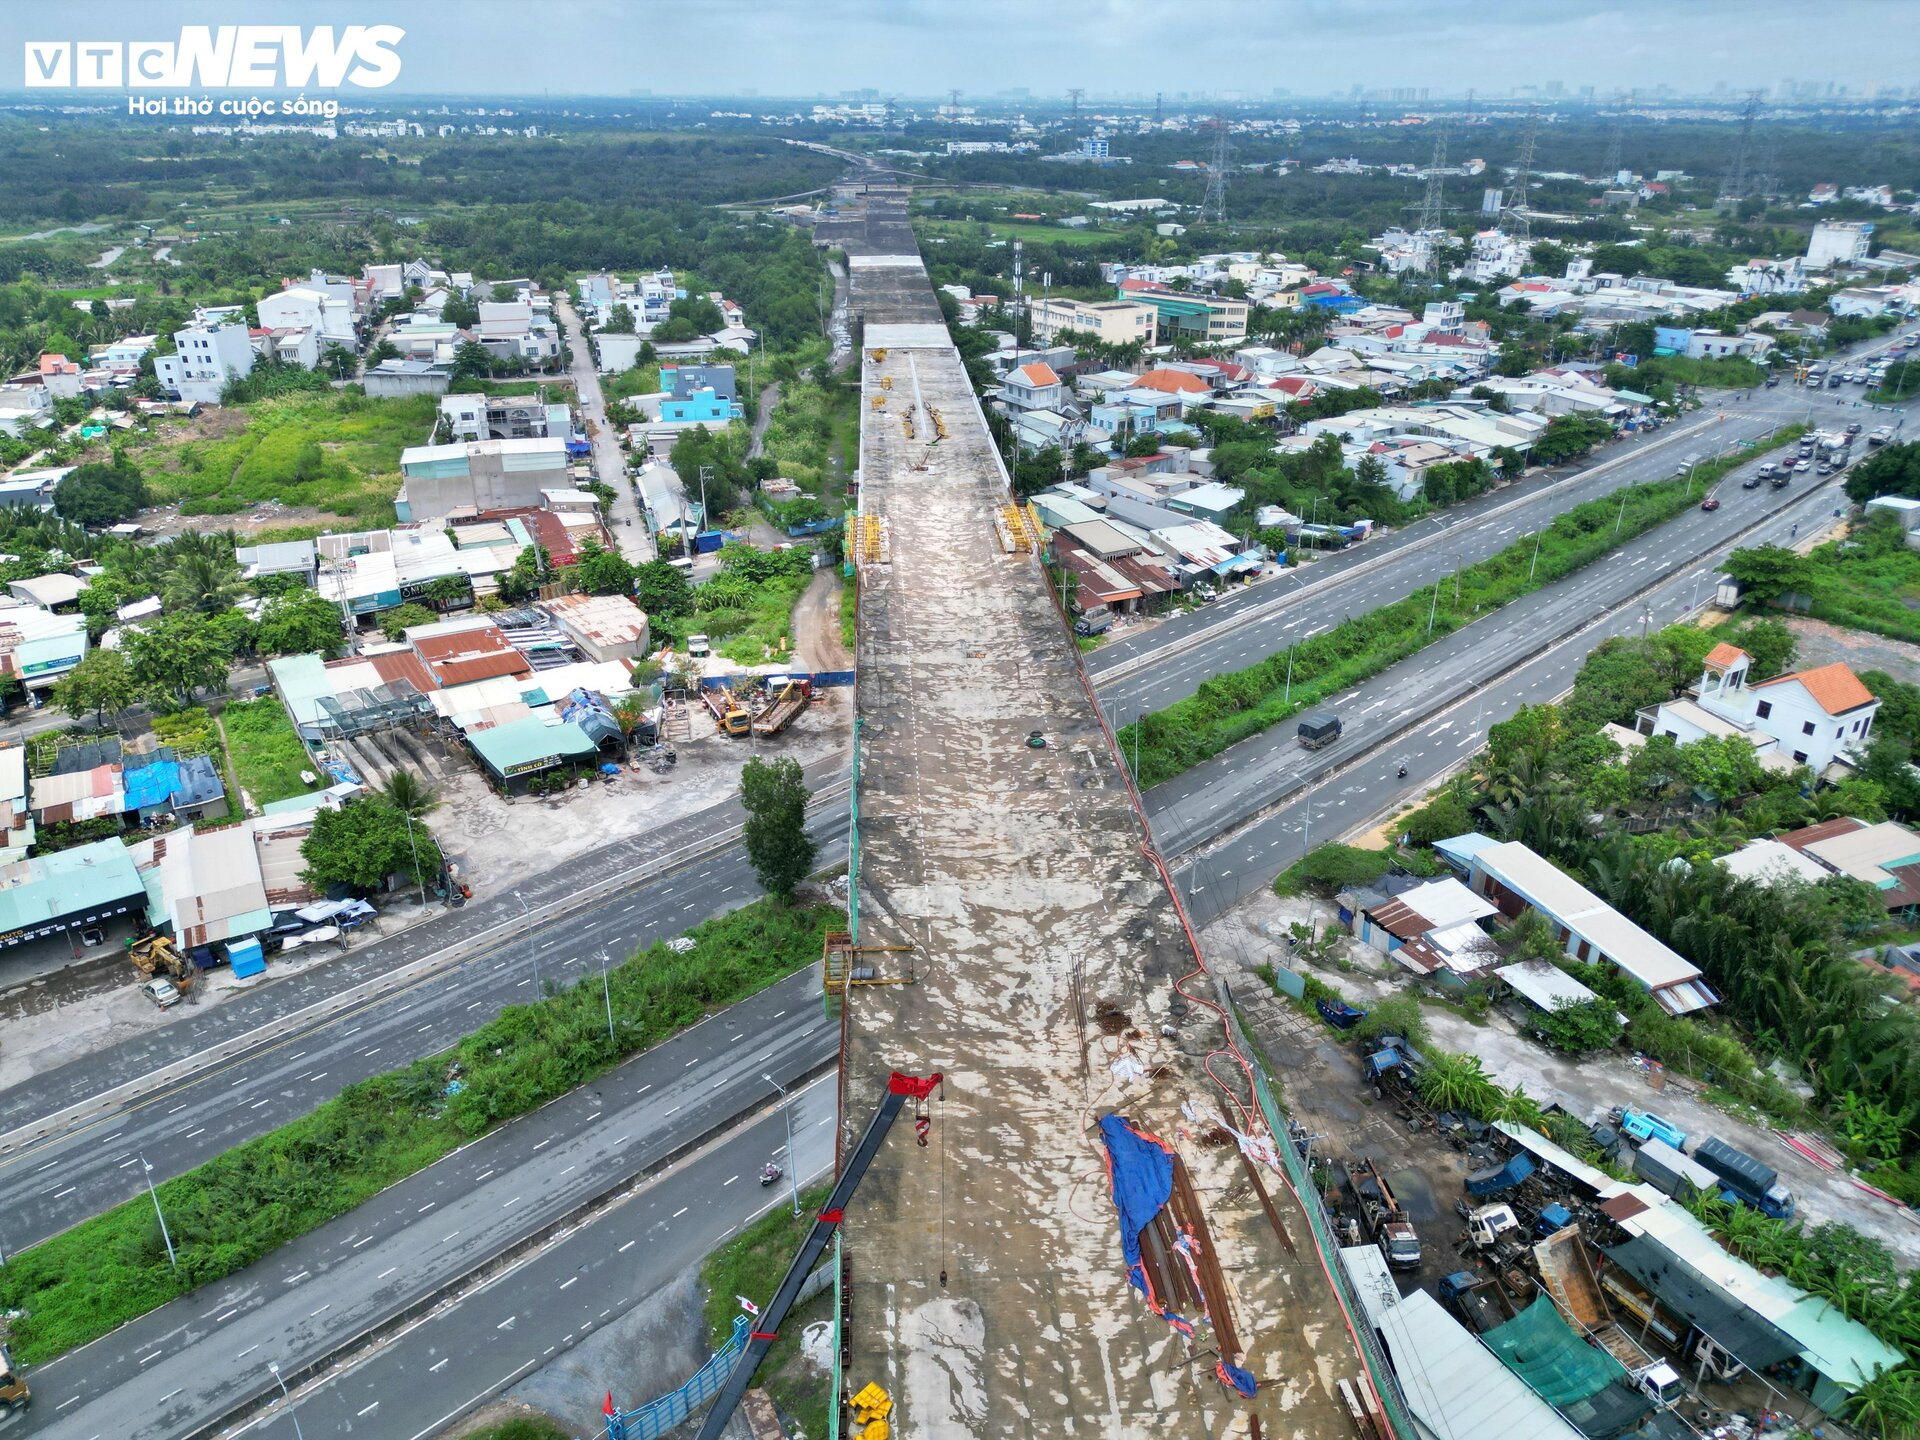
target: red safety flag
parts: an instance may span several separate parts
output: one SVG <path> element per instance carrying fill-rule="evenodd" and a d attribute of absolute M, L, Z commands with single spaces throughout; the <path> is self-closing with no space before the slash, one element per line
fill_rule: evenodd
<path fill-rule="evenodd" d="M 603 1412 L 606 1416 L 611 1417 L 617 1413 L 613 1398 L 609 1390 L 604 1401 Z"/>
<path fill-rule="evenodd" d="M 749 1299 L 742 1295 L 736 1295 L 737 1301 L 742 1311 L 749 1316 L 758 1317 L 761 1313 L 759 1308 Z"/>

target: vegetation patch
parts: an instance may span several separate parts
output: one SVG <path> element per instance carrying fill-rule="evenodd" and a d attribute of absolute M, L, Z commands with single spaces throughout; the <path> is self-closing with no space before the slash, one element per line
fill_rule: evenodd
<path fill-rule="evenodd" d="M 270 696 L 255 700 L 228 703 L 220 717 L 237 781 L 257 806 L 311 792 L 312 788 L 300 775 L 316 768 L 279 700 Z"/>
<path fill-rule="evenodd" d="M 157 1188 L 180 1264 L 171 1269 L 151 1200 L 141 1195 L 16 1255 L 0 1271 L 0 1310 L 21 1312 L 13 1327 L 15 1354 L 28 1364 L 43 1362 L 209 1282 L 234 1273 L 432 1163 L 467 1141 L 572 1089 L 623 1059 L 817 961 L 826 931 L 845 926 L 845 912 L 829 907 L 798 908 L 765 899 L 688 931 L 694 947 L 680 955 L 660 942 L 615 967 L 608 976 L 618 1043 L 610 1042 L 599 975 L 563 988 L 550 982 L 542 1000 L 509 1008 L 446 1052 L 353 1085 L 309 1115 L 237 1146 Z"/>
<path fill-rule="evenodd" d="M 392 524 L 392 500 L 399 483 L 399 457 L 404 448 L 425 442 L 437 417 L 434 396 L 371 400 L 357 391 L 327 391 L 265 399 L 244 407 L 210 412 L 180 427 L 169 427 L 127 452 L 143 474 L 148 492 L 157 503 L 178 502 L 187 514 L 231 514 L 267 502 L 324 510 L 369 526 Z"/>
<path fill-rule="evenodd" d="M 800 1216 L 795 1218 L 788 1204 L 779 1204 L 705 1259 L 702 1269 L 705 1314 L 713 1347 L 729 1339 L 742 1295 L 764 1309 L 805 1239 L 830 1190 L 823 1186 L 801 1193 Z M 832 1320 L 832 1286 L 788 1314 L 755 1379 L 783 1414 L 794 1418 L 807 1436 L 825 1435 L 831 1394 L 831 1374 L 817 1370 L 801 1355 L 801 1339 L 809 1323 Z M 819 1264 L 831 1266 L 835 1252 L 830 1245 Z"/>

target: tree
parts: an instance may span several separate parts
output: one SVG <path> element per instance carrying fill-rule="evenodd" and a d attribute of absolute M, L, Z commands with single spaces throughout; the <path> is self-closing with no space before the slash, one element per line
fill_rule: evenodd
<path fill-rule="evenodd" d="M 326 659 L 337 658 L 344 646 L 343 620 L 340 608 L 314 591 L 302 587 L 269 600 L 262 609 L 255 636 L 256 643 L 263 653 L 281 655 L 319 653 Z"/>
<path fill-rule="evenodd" d="M 691 613 L 693 606 L 693 588 L 682 571 L 665 561 L 654 560 L 635 567 L 633 578 L 633 592 L 642 609 L 651 617 L 671 618 Z"/>
<path fill-rule="evenodd" d="M 380 613 L 379 622 L 382 632 L 389 641 L 400 641 L 406 628 L 433 623 L 439 618 L 434 611 L 418 603 L 408 602 Z"/>
<path fill-rule="evenodd" d="M 1749 679 L 1755 681 L 1769 679 L 1786 672 L 1794 661 L 1797 645 L 1794 634 L 1782 623 L 1769 619 L 1756 619 L 1743 626 L 1735 637 L 1735 643 L 1748 653 L 1751 661 Z"/>
<path fill-rule="evenodd" d="M 511 604 L 525 604 L 537 596 L 545 568 L 544 547 L 533 545 L 523 548 L 510 569 L 498 577 L 497 588 L 499 595 Z"/>
<path fill-rule="evenodd" d="M 413 770 L 401 767 L 395 769 L 380 790 L 381 797 L 398 812 L 418 820 L 439 805 L 438 793 L 423 781 Z"/>
<path fill-rule="evenodd" d="M 140 473 L 121 456 L 109 464 L 93 463 L 78 466 L 60 481 L 54 492 L 54 509 L 61 518 L 77 524 L 98 528 L 119 524 L 129 519 L 149 502 Z"/>
<path fill-rule="evenodd" d="M 608 322 L 602 328 L 602 333 L 629 335 L 635 333 L 635 321 L 630 308 L 623 304 L 613 306 Z"/>
<path fill-rule="evenodd" d="M 452 374 L 453 380 L 478 379 L 490 375 L 494 364 L 492 355 L 478 341 L 467 341 L 459 346 L 455 354 Z"/>
<path fill-rule="evenodd" d="M 817 847 L 805 830 L 806 806 L 810 795 L 799 761 L 785 758 L 770 762 L 754 758 L 742 769 L 741 798 L 748 815 L 743 834 L 748 856 L 765 889 L 784 900 L 790 899 L 796 887 L 812 869 Z"/>
<path fill-rule="evenodd" d="M 606 549 L 596 541 L 589 540 L 583 543 L 577 563 L 573 568 L 573 578 L 582 590 L 591 595 L 601 596 L 630 594 L 634 578 L 634 567 L 617 552 Z"/>
<path fill-rule="evenodd" d="M 177 700 L 181 705 L 190 705 L 198 690 L 225 690 L 231 653 L 224 638 L 207 617 L 191 610 L 167 616 L 127 636 L 125 648 L 134 682 L 145 693 Z"/>
<path fill-rule="evenodd" d="M 1812 587 L 1812 565 L 1806 557 L 1779 545 L 1767 544 L 1761 546 L 1734 550 L 1725 564 L 1726 574 L 1741 586 L 1743 594 L 1761 603 L 1767 603 L 1789 593 L 1807 593 Z"/>
<path fill-rule="evenodd" d="M 442 865 L 441 851 L 424 825 L 416 821 L 409 827 L 407 815 L 382 798 L 366 797 L 338 809 L 324 809 L 316 813 L 312 829 L 300 850 L 307 863 L 302 877 L 317 891 L 340 885 L 363 893 L 379 891 L 393 874 L 404 875 L 408 884 L 421 885 L 439 875 Z"/>
<path fill-rule="evenodd" d="M 402 358 L 402 350 L 389 338 L 383 337 L 369 351 L 366 358 L 369 369 L 387 360 Z"/>
<path fill-rule="evenodd" d="M 1849 470 L 1844 487 L 1848 498 L 1858 505 L 1882 495 L 1895 495 L 1920 499 L 1920 441 L 1889 445 L 1868 456 Z"/>
<path fill-rule="evenodd" d="M 457 605 L 469 603 L 471 599 L 470 581 L 461 576 L 440 576 L 429 582 L 422 592 L 422 598 L 437 610 L 444 611 Z"/>
<path fill-rule="evenodd" d="M 76 721 L 91 713 L 98 725 L 109 710 L 117 716 L 137 699 L 138 687 L 123 655 L 119 651 L 92 649 L 84 656 L 74 670 L 54 687 L 54 702 Z"/>
<path fill-rule="evenodd" d="M 237 563 L 230 552 L 209 551 L 182 555 L 176 562 L 167 577 L 162 596 L 170 609 L 195 611 L 204 615 L 212 615 L 232 608 L 246 589 Z"/>
<path fill-rule="evenodd" d="M 1597 996 L 1584 1001 L 1565 1001 L 1535 1020 L 1534 1028 L 1549 1047 L 1567 1054 L 1580 1055 L 1609 1049 L 1619 1042 L 1623 1030 L 1617 1008 L 1609 999 Z"/>

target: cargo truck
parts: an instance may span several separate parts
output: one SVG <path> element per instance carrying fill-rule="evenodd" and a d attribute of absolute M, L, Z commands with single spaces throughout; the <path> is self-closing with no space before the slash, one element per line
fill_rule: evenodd
<path fill-rule="evenodd" d="M 1649 1139 L 1657 1139 L 1677 1150 L 1684 1150 L 1687 1136 L 1683 1130 L 1653 1113 L 1622 1109 L 1612 1113 L 1612 1118 L 1620 1131 L 1634 1140 L 1643 1142 Z"/>
<path fill-rule="evenodd" d="M 1693 1160 L 1718 1177 L 1721 1197 L 1759 1210 L 1775 1219 L 1791 1219 L 1795 1212 L 1795 1202 L 1791 1191 L 1779 1184 L 1777 1170 L 1715 1137 L 1710 1137 L 1694 1148 Z"/>
<path fill-rule="evenodd" d="M 1719 1191 L 1720 1181 L 1716 1173 L 1660 1140 L 1649 1139 L 1633 1154 L 1632 1169 L 1636 1175 L 1677 1200 L 1685 1201 L 1693 1193 L 1715 1194 Z"/>
<path fill-rule="evenodd" d="M 1391 1269 L 1417 1269 L 1422 1261 L 1421 1243 L 1414 1227 L 1392 1193 L 1385 1179 L 1370 1159 L 1363 1158 L 1348 1164 L 1347 1173 L 1356 1195 L 1367 1231 L 1378 1246 Z"/>
<path fill-rule="evenodd" d="M 1297 737 L 1303 749 L 1316 750 L 1332 743 L 1340 738 L 1342 731 L 1342 724 L 1338 717 L 1329 717 L 1303 719 L 1297 727 Z"/>

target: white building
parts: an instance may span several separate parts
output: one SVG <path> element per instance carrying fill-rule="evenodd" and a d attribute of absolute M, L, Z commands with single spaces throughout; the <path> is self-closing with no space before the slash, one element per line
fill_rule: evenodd
<path fill-rule="evenodd" d="M 1476 233 L 1471 244 L 1469 260 L 1460 273 L 1462 279 L 1482 284 L 1521 275 L 1525 268 L 1530 247 L 1523 246 L 1500 229 L 1494 228 Z"/>
<path fill-rule="evenodd" d="M 255 355 L 246 324 L 196 325 L 175 333 L 176 354 L 155 357 L 155 378 L 173 399 L 207 405 L 218 404 L 225 386 L 232 380 L 246 378 L 253 368 Z"/>
<path fill-rule="evenodd" d="M 1710 651 L 1693 696 L 1640 711 L 1637 725 L 1641 734 L 1669 736 L 1681 745 L 1712 736 L 1742 735 L 1764 754 L 1769 751 L 1811 768 L 1816 776 L 1855 747 L 1864 747 L 1880 703 L 1845 664 L 1836 663 L 1748 684 L 1749 656 L 1737 647 L 1723 642 Z"/>
<path fill-rule="evenodd" d="M 1727 281 L 1744 295 L 1797 294 L 1807 288 L 1806 267 L 1801 257 L 1795 256 L 1781 260 L 1751 259 L 1745 264 L 1732 267 L 1727 271 Z"/>
<path fill-rule="evenodd" d="M 351 304 L 318 289 L 296 286 L 262 298 L 256 308 L 261 327 L 271 330 L 303 327 L 312 330 L 321 349 L 337 346 L 354 350 L 358 339 Z"/>
<path fill-rule="evenodd" d="M 1806 259 L 1808 269 L 1820 269 L 1835 265 L 1846 265 L 1868 258 L 1874 226 L 1869 222 L 1849 221 L 1824 221 L 1817 223 L 1810 238 Z"/>

